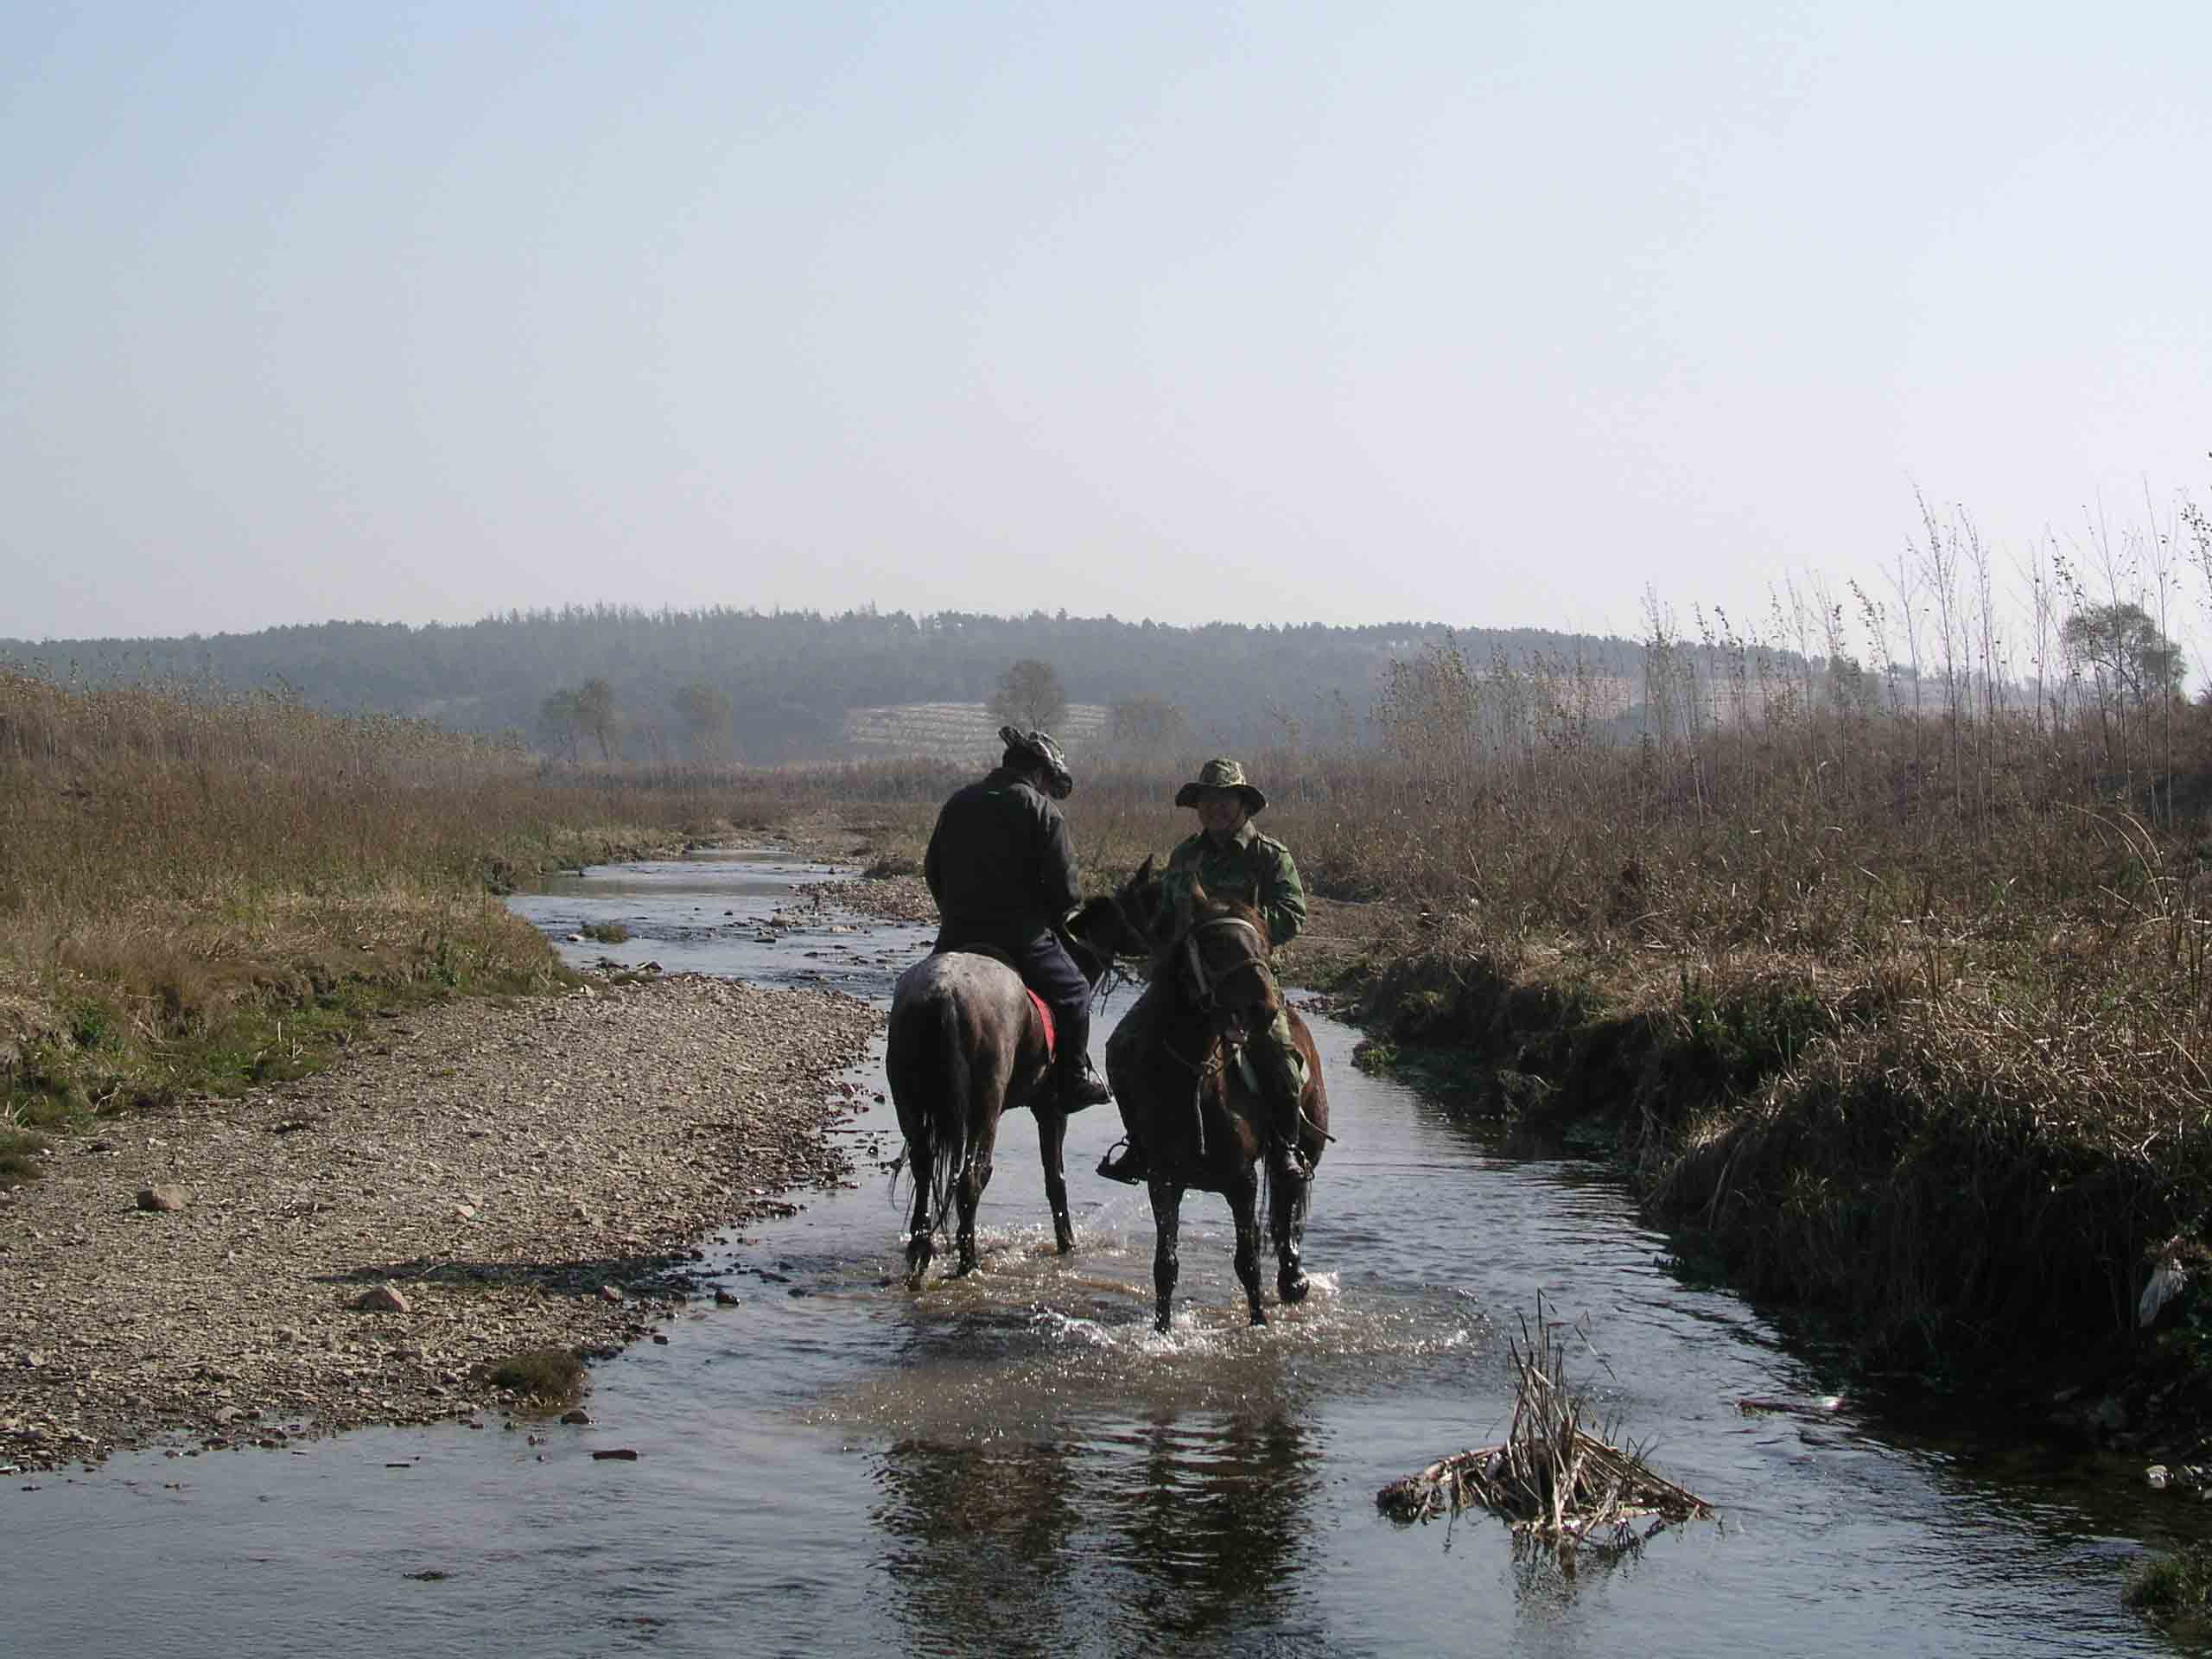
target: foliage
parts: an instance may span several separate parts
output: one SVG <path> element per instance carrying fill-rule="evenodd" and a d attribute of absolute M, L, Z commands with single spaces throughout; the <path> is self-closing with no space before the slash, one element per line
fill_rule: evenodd
<path fill-rule="evenodd" d="M 683 722 L 696 754 L 702 760 L 724 760 L 728 759 L 734 709 L 728 693 L 707 681 L 692 681 L 678 688 L 670 701 Z"/>
<path fill-rule="evenodd" d="M 2163 698 L 2180 693 L 2187 668 L 2183 654 L 2138 603 L 2120 602 L 2087 607 L 2068 617 L 2062 626 L 2061 641 L 2076 661 L 2083 664 L 2101 698 L 2115 699 L 2135 709 L 2146 709 Z"/>
<path fill-rule="evenodd" d="M 1011 664 L 1000 677 L 988 707 L 994 715 L 1024 730 L 1048 730 L 1057 723 L 1067 708 L 1067 698 L 1058 673 L 1049 664 L 1033 658 L 1025 658 Z"/>
<path fill-rule="evenodd" d="M 1115 703 L 1109 713 L 1109 740 L 1115 745 L 1149 754 L 1156 754 L 1186 740 L 1189 729 L 1188 719 L 1182 707 L 1158 696 L 1137 696 Z"/>
<path fill-rule="evenodd" d="M 729 700 L 731 742 L 713 756 L 765 765 L 842 757 L 848 711 L 913 703 L 986 704 L 1010 661 L 1039 659 L 1099 704 L 1167 696 L 1186 713 L 1192 750 L 1246 753 L 1277 741 L 1285 728 L 1268 711 L 1280 707 L 1338 741 L 1364 721 L 1382 666 L 1443 633 L 1436 625 L 1407 621 L 1371 626 L 1208 625 L 1201 627 L 1048 614 L 760 612 L 720 608 L 681 612 L 600 606 L 506 613 L 461 626 L 330 623 L 203 638 L 0 642 L 0 658 L 63 683 L 298 689 L 291 695 L 327 713 L 423 715 L 456 730 L 530 733 L 564 760 L 601 753 L 571 698 L 586 679 L 605 680 L 625 717 L 607 734 L 616 759 L 656 764 L 679 752 L 706 761 L 674 699 L 687 686 L 704 686 Z M 1470 652 L 1581 654 L 1609 674 L 1630 673 L 1638 657 L 1633 643 L 1529 630 L 1469 630 L 1458 637 Z"/>

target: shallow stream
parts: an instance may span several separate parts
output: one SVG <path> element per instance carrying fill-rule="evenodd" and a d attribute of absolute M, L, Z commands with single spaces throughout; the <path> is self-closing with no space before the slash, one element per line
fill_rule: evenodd
<path fill-rule="evenodd" d="M 809 1194 L 798 1216 L 702 1244 L 734 1307 L 697 1302 L 655 1343 L 596 1367 L 592 1427 L 364 1431 L 302 1448 L 168 1459 L 148 1452 L 0 1494 L 0 1552 L 10 1585 L 0 1647 L 14 1655 L 288 1655 L 347 1644 L 390 1654 L 1268 1653 L 2116 1655 L 2165 1651 L 2119 1604 L 2155 1499 L 2037 1450 L 1916 1433 L 1835 1394 L 1837 1377 L 1731 1293 L 1688 1281 L 1602 1166 L 1575 1157 L 1521 1157 L 1409 1090 L 1353 1069 L 1350 1029 L 1315 1016 L 1339 1140 L 1320 1167 L 1306 1255 L 1316 1294 L 1260 1331 L 1240 1323 L 1225 1205 L 1201 1194 L 1186 1204 L 1178 1321 L 1164 1338 L 1152 1332 L 1147 1201 L 1090 1173 L 1119 1127 L 1111 1106 L 1079 1116 L 1068 1140 L 1077 1253 L 1053 1256 L 1029 1118 L 1008 1120 L 985 1205 L 985 1271 L 911 1295 L 898 1285 L 900 1218 L 879 1164 L 899 1149 L 888 1105 L 868 1106 L 848 1129 L 862 1166 L 858 1190 Z M 1505 1344 L 1540 1297 L 1570 1328 L 1572 1370 L 1668 1475 L 1717 1505 L 1721 1519 L 1659 1535 L 1632 1557 L 1569 1573 L 1517 1553 L 1495 1522 L 1401 1529 L 1377 1516 L 1376 1489 L 1439 1455 L 1503 1435 L 1513 1392 Z M 572 957 L 723 973 L 771 985 L 830 984 L 880 1001 L 928 936 L 802 900 L 833 872 L 760 853 L 599 870 L 513 900 Z M 634 937 L 616 947 L 564 941 L 588 922 L 620 921 Z M 880 1056 L 851 1076 L 863 1105 L 881 1087 Z"/>

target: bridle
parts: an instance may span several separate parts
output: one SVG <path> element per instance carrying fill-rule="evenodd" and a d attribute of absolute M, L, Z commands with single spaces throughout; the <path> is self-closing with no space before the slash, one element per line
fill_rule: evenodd
<path fill-rule="evenodd" d="M 1203 1013 L 1217 1017 L 1223 1013 L 1221 993 L 1223 986 L 1249 973 L 1258 980 L 1262 1001 L 1280 995 L 1268 958 L 1268 938 L 1257 925 L 1240 916 L 1226 915 L 1203 918 L 1190 925 L 1179 943 L 1196 995 L 1197 1006 Z M 1221 972 L 1211 971 L 1198 944 L 1200 933 L 1235 931 L 1249 937 L 1254 951 Z"/>

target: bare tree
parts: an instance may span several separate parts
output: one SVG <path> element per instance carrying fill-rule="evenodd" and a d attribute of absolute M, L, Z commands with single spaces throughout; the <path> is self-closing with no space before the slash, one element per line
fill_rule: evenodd
<path fill-rule="evenodd" d="M 1014 663 L 1000 676 L 995 690 L 988 706 L 993 715 L 1026 729 L 1046 729 L 1056 724 L 1067 709 L 1067 698 L 1057 671 L 1049 664 L 1036 659 L 1022 659 Z"/>
<path fill-rule="evenodd" d="M 604 763 L 611 762 L 611 741 L 616 728 L 615 698 L 608 681 L 595 677 L 584 682 L 575 696 L 581 728 L 596 741 Z"/>

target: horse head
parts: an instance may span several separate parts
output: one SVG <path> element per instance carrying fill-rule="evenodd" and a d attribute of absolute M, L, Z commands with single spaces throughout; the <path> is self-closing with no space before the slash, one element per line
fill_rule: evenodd
<path fill-rule="evenodd" d="M 1195 881 L 1179 899 L 1159 931 L 1160 944 L 1154 956 L 1154 972 L 1172 974 L 1182 1002 L 1210 1016 L 1219 1033 L 1236 1044 L 1274 1019 L 1282 1004 L 1269 959 L 1271 942 L 1264 920 L 1255 909 L 1238 901 L 1211 899 Z"/>
<path fill-rule="evenodd" d="M 1149 855 L 1135 873 L 1112 893 L 1088 899 L 1066 920 L 1066 931 L 1103 967 L 1114 959 L 1147 959 L 1155 952 L 1154 928 L 1160 904 L 1160 881 Z"/>

